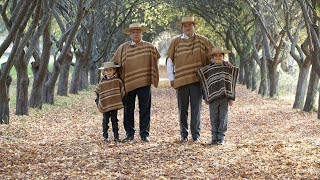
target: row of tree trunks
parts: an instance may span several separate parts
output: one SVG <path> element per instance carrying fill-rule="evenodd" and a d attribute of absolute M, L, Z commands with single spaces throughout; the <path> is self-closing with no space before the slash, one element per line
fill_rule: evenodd
<path fill-rule="evenodd" d="M 320 3 L 316 0 L 311 0 L 311 3 L 305 2 L 307 1 L 298 0 L 298 2 L 301 8 L 305 23 L 307 27 L 308 37 L 310 39 L 309 42 L 310 51 L 312 68 L 311 78 L 315 78 L 314 79 L 310 79 L 310 83 L 308 91 L 307 97 L 309 97 L 309 95 L 313 94 L 312 89 L 313 91 L 314 85 L 318 84 L 318 82 L 314 82 L 319 80 L 318 78 L 320 75 L 320 30 L 318 26 L 319 24 L 320 15 L 316 13 L 318 8 L 319 10 L 320 6 Z M 304 109 L 308 109 L 307 110 L 311 108 L 310 102 L 314 101 L 312 100 L 314 99 L 310 99 L 306 102 L 310 103 L 305 105 Z M 318 119 L 320 119 L 320 99 L 319 97 L 317 115 L 318 113 Z M 317 73 L 318 77 L 317 77 L 312 73 Z M 306 9 L 311 9 L 309 10 Z"/>
<path fill-rule="evenodd" d="M 55 85 L 58 79 L 61 69 L 61 67 L 64 63 L 66 57 L 70 49 L 72 41 L 73 41 L 75 36 L 76 36 L 78 29 L 81 23 L 82 18 L 85 12 L 85 9 L 83 5 L 83 0 L 80 0 L 78 6 L 78 10 L 75 21 L 70 31 L 66 41 L 57 59 L 54 63 L 54 67 L 52 73 L 49 74 L 47 82 L 45 83 L 44 92 L 45 92 L 44 96 L 44 100 L 45 102 L 50 104 L 54 104 L 54 97 Z"/>
<path fill-rule="evenodd" d="M 2 8 L 1 16 L 2 16 L 7 28 L 8 28 L 9 33 L 3 42 L 0 47 L 0 58 L 12 42 L 14 42 L 12 50 L 7 61 L 3 66 L 1 70 L 0 79 L 0 88 L 2 93 L 0 93 L 0 122 L 9 123 L 9 95 L 8 90 L 11 82 L 7 80 L 10 79 L 9 73 L 13 66 L 15 62 L 16 56 L 18 54 L 18 49 L 21 38 L 21 34 L 24 30 L 30 17 L 28 14 L 28 9 L 31 9 L 32 5 L 33 5 L 32 0 L 27 0 L 23 1 L 19 1 L 18 3 L 12 4 L 12 15 L 10 21 L 6 15 L 8 2 L 7 0 L 6 3 Z"/>

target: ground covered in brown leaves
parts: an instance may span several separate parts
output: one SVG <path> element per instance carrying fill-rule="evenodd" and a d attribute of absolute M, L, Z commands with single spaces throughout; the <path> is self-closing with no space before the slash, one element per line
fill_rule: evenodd
<path fill-rule="evenodd" d="M 202 143 L 179 143 L 179 128 L 176 98 L 174 90 L 163 85 L 157 89 L 153 89 L 152 115 L 150 143 L 144 143 L 140 141 L 137 128 L 136 138 L 133 142 L 125 143 L 103 142 L 101 131 L 101 115 L 95 107 L 93 90 L 69 97 L 57 97 L 56 106 L 45 105 L 43 110 L 31 110 L 30 116 L 11 116 L 11 123 L 7 125 L 0 125 L 0 179 L 35 179 L 39 178 L 70 179 L 185 179 L 231 179 L 239 179 L 243 178 L 254 179 L 320 179 L 320 123 L 315 114 L 307 113 L 292 109 L 291 101 L 265 99 L 241 86 L 237 86 L 237 98 L 234 107 L 230 109 L 228 131 L 226 137 L 226 146 L 209 145 L 210 139 L 210 127 L 208 106 L 203 103 L 202 120 Z M 125 134 L 122 123 L 122 110 L 119 116 L 120 122 L 120 134 L 123 139 Z M 136 127 L 138 127 L 138 117 L 136 111 Z"/>

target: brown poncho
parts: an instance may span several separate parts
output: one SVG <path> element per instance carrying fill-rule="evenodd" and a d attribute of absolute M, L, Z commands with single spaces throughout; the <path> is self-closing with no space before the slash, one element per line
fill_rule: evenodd
<path fill-rule="evenodd" d="M 102 79 L 95 91 L 99 96 L 98 108 L 101 113 L 102 111 L 102 113 L 123 108 L 123 102 L 122 100 L 125 95 L 125 92 L 123 84 L 120 78 L 113 78 L 111 79 Z"/>
<path fill-rule="evenodd" d="M 229 98 L 235 100 L 235 88 L 237 80 L 239 68 L 233 67 L 231 68 L 223 65 L 217 64 L 211 64 L 213 65 L 208 65 L 198 70 L 197 73 L 198 77 L 200 81 L 203 92 L 204 97 L 207 102 L 210 102 L 216 98 L 224 96 Z"/>
<path fill-rule="evenodd" d="M 130 45 L 130 42 L 127 42 L 121 45 L 120 45 L 112 59 L 112 61 L 121 66 L 119 70 L 120 70 L 120 76 L 124 83 L 125 88 L 127 93 L 133 90 L 144 86 L 153 84 L 156 88 L 158 85 L 159 79 L 158 64 L 158 60 L 160 56 L 156 48 L 150 43 L 143 41 L 135 45 Z"/>
<path fill-rule="evenodd" d="M 168 50 L 168 56 L 172 61 L 175 67 L 175 73 L 174 88 L 176 88 L 199 81 L 196 75 L 196 71 L 206 65 L 210 63 L 210 58 L 205 55 L 212 50 L 213 46 L 211 42 L 205 37 L 200 35 L 195 34 L 192 38 L 187 39 L 183 39 L 179 37 L 175 38 L 172 42 Z"/>

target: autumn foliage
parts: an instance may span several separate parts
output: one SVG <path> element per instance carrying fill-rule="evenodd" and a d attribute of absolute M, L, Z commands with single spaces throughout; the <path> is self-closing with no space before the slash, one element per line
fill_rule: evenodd
<path fill-rule="evenodd" d="M 152 117 L 150 142 L 146 143 L 141 142 L 139 137 L 138 110 L 136 112 L 136 137 L 134 141 L 125 143 L 103 142 L 101 121 L 102 116 L 95 107 L 93 89 L 70 97 L 58 97 L 55 105 L 45 105 L 43 111 L 31 109 L 30 116 L 19 116 L 11 115 L 12 119 L 10 125 L 0 125 L 0 179 L 35 179 L 40 178 L 65 179 L 90 179 L 94 178 L 103 179 L 209 179 L 314 179 L 320 178 L 320 124 L 315 114 L 292 109 L 291 101 L 269 99 L 265 99 L 241 86 L 237 86 L 237 97 L 234 107 L 230 108 L 228 130 L 226 137 L 226 145 L 209 145 L 210 140 L 210 127 L 208 107 L 203 102 L 201 143 L 194 143 L 190 141 L 186 143 L 179 143 L 179 129 L 177 107 L 175 91 L 167 86 L 164 80 L 157 89 L 153 88 Z M 122 123 L 123 112 L 120 111 L 119 119 L 121 139 L 125 134 Z"/>

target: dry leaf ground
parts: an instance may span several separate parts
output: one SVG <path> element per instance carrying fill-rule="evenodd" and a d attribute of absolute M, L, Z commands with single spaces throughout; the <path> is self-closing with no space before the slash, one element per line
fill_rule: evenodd
<path fill-rule="evenodd" d="M 262 98 L 254 92 L 250 92 L 243 86 L 237 86 L 237 97 L 234 107 L 230 109 L 226 146 L 210 146 L 210 127 L 208 106 L 203 103 L 202 118 L 202 143 L 187 142 L 183 144 L 179 143 L 179 129 L 177 107 L 175 91 L 167 86 L 168 82 L 162 81 L 159 88 L 153 88 L 152 117 L 150 143 L 142 143 L 139 138 L 138 111 L 136 113 L 136 138 L 133 142 L 125 143 L 103 142 L 101 131 L 101 115 L 97 110 L 94 103 L 93 86 L 89 91 L 67 97 L 58 97 L 55 106 L 45 105 L 43 110 L 31 110 L 30 116 L 19 116 L 11 115 L 11 123 L 7 125 L 0 125 L 0 179 L 36 179 L 40 178 L 61 179 L 187 179 L 307 179 L 320 179 L 320 123 L 315 113 L 306 113 L 299 110 L 293 110 L 291 101 Z M 119 115 L 120 125 L 120 134 L 123 138 L 125 134 L 122 123 L 122 110 Z"/>

